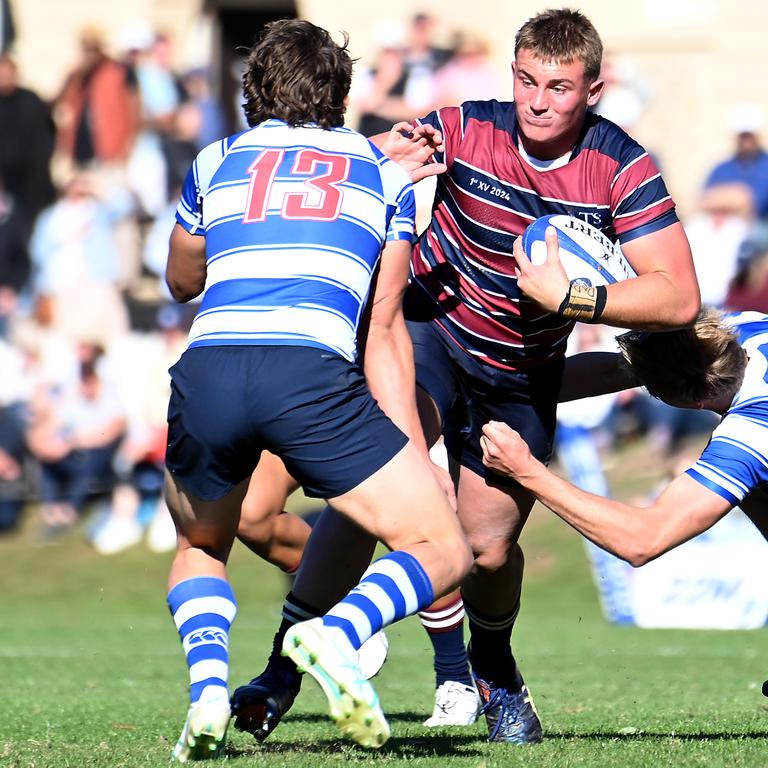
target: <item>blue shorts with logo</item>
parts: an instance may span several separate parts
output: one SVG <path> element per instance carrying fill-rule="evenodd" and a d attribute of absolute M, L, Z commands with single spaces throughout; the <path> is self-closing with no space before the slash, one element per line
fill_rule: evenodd
<path fill-rule="evenodd" d="M 206 501 L 223 497 L 231 488 L 250 476 L 265 448 L 282 458 L 287 468 L 310 496 L 329 499 L 351 490 L 390 461 L 407 444 L 407 438 L 382 411 L 370 393 L 360 367 L 331 352 L 309 346 L 200 346 L 188 349 L 171 369 L 171 394 L 168 412 L 169 427 L 166 466 L 186 491 Z"/>
<path fill-rule="evenodd" d="M 524 372 L 511 372 L 480 363 L 456 345 L 433 321 L 409 319 L 407 324 L 413 342 L 417 384 L 429 394 L 440 412 L 446 449 L 451 458 L 486 479 L 491 484 L 504 487 L 520 487 L 517 482 L 483 466 L 480 440 L 483 425 L 492 420 L 504 422 L 520 433 L 530 447 L 532 454 L 545 463 L 551 459 L 556 423 L 556 409 L 562 374 L 562 361 Z"/>

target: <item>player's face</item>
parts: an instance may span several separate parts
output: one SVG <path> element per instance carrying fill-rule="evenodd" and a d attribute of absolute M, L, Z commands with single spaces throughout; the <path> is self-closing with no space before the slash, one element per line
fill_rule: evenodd
<path fill-rule="evenodd" d="M 574 147 L 588 107 L 597 103 L 603 86 L 603 80 L 590 82 L 585 78 L 583 62 L 576 60 L 570 63 L 541 60 L 530 49 L 521 49 L 517 54 L 513 67 L 514 83 L 514 98 L 520 134 L 525 150 L 541 160 L 553 159 L 566 153 Z"/>

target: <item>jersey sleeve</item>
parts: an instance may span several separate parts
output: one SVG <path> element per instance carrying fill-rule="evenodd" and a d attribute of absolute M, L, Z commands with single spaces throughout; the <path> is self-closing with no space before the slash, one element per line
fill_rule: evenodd
<path fill-rule="evenodd" d="M 433 162 L 445 163 L 449 168 L 456 153 L 462 137 L 462 128 L 463 122 L 462 111 L 461 107 L 444 107 L 430 113 L 421 119 L 415 120 L 419 124 L 429 124 L 442 133 L 444 144 L 444 151 L 434 153 Z"/>
<path fill-rule="evenodd" d="M 412 242 L 415 237 L 415 222 L 416 212 L 415 197 L 412 187 L 403 188 L 401 195 L 398 198 L 393 209 L 393 214 L 390 219 L 386 237 L 387 241 L 398 240 L 408 240 Z"/>
<path fill-rule="evenodd" d="M 762 409 L 747 407 L 735 413 L 728 413 L 714 432 L 708 444 L 698 460 L 687 472 L 690 477 L 710 489 L 735 506 L 752 490 L 768 481 L 768 423 Z"/>
<path fill-rule="evenodd" d="M 637 238 L 660 230 L 678 221 L 674 202 L 654 160 L 642 147 L 633 142 L 625 153 L 621 163 L 612 181 L 611 190 L 611 204 L 615 231 L 621 243 L 626 243 Z"/>
<path fill-rule="evenodd" d="M 382 156 L 380 163 L 387 211 L 386 241 L 401 240 L 413 241 L 415 237 L 416 204 L 412 184 L 407 174 L 395 163 Z"/>
<path fill-rule="evenodd" d="M 176 212 L 176 220 L 188 233 L 196 235 L 204 235 L 203 210 L 203 198 L 207 191 L 214 173 L 219 166 L 226 153 L 227 146 L 232 137 L 216 142 L 202 149 L 193 162 L 185 178 Z"/>

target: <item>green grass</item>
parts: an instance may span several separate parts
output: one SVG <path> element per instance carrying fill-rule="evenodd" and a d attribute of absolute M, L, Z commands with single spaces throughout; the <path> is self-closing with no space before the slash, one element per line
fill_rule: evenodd
<path fill-rule="evenodd" d="M 544 722 L 547 740 L 539 746 L 523 748 L 485 743 L 483 726 L 433 732 L 420 726 L 432 705 L 431 652 L 417 620 L 411 618 L 389 629 L 391 658 L 376 682 L 394 734 L 383 750 L 370 754 L 341 740 L 325 715 L 324 698 L 308 679 L 296 706 L 275 734 L 263 745 L 232 729 L 227 747 L 227 765 L 317 768 L 350 763 L 355 765 L 572 767 L 581 766 L 764 766 L 768 761 L 768 717 L 759 686 L 768 669 L 762 654 L 765 632 L 655 631 L 613 626 L 602 620 L 580 538 L 544 511 L 537 508 L 524 534 L 527 568 L 523 610 L 514 636 L 516 651 Z M 141 547 L 107 559 L 96 554 L 76 535 L 55 546 L 35 546 L 31 518 L 21 535 L 0 540 L 2 615 L 0 622 L 0 765 L 18 768 L 165 766 L 186 712 L 186 670 L 176 634 L 165 605 L 165 582 L 170 555 L 153 555 Z M 237 547 L 233 555 L 230 574 L 241 607 L 231 640 L 232 682 L 238 685 L 262 669 L 287 583 L 282 575 Z"/>

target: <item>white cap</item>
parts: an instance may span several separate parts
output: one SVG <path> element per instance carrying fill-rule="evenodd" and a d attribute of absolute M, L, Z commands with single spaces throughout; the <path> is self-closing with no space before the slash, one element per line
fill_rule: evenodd
<path fill-rule="evenodd" d="M 152 45 L 155 38 L 155 34 L 152 27 L 147 21 L 141 20 L 135 20 L 123 26 L 118 32 L 116 41 L 118 49 L 123 52 L 148 50 Z"/>
<path fill-rule="evenodd" d="M 406 39 L 406 35 L 404 27 L 402 23 L 391 19 L 381 21 L 375 25 L 373 33 L 374 41 L 377 46 L 384 49 L 391 48 L 399 48 L 404 46 Z"/>
<path fill-rule="evenodd" d="M 764 121 L 763 110 L 757 105 L 753 103 L 739 105 L 730 110 L 728 117 L 728 126 L 731 131 L 736 134 L 745 133 L 758 133 L 762 129 Z"/>

